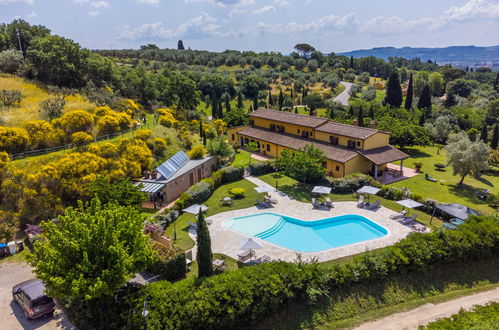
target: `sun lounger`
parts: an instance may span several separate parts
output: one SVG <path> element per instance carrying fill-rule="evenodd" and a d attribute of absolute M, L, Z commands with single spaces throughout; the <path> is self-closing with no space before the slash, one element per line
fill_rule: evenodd
<path fill-rule="evenodd" d="M 362 208 L 363 208 L 365 203 L 364 200 L 364 195 L 359 195 L 358 204 L 357 202 L 357 207 Z"/>
<path fill-rule="evenodd" d="M 277 204 L 278 202 L 277 200 L 269 198 L 270 197 L 265 196 L 264 199 L 265 197 L 265 202 L 273 204 Z"/>
<path fill-rule="evenodd" d="M 405 216 L 407 213 L 407 211 L 403 210 L 402 211 L 396 214 L 391 215 L 390 218 L 395 220 L 398 219 L 405 217 Z"/>
<path fill-rule="evenodd" d="M 254 256 L 255 252 L 254 250 L 245 250 L 245 251 L 239 254 L 238 255 L 238 260 L 241 261 L 245 261 L 249 259 Z"/>
<path fill-rule="evenodd" d="M 271 260 L 271 258 L 269 256 L 265 255 L 261 257 L 257 259 L 256 259 L 254 263 L 256 264 L 260 264 L 270 262 Z"/>
<path fill-rule="evenodd" d="M 196 223 L 189 222 L 188 225 L 189 225 L 189 229 L 197 230 L 197 226 L 198 227 Z"/>
<path fill-rule="evenodd" d="M 411 217 L 405 217 L 403 221 L 405 223 L 407 223 L 415 221 L 417 217 L 417 214 L 413 213 Z"/>
<path fill-rule="evenodd" d="M 256 202 L 256 204 L 263 207 L 268 208 L 272 207 L 271 203 L 270 203 L 266 201 L 261 201 L 257 199 Z"/>
<path fill-rule="evenodd" d="M 326 203 L 325 203 L 328 208 L 333 208 L 333 204 L 330 198 L 328 197 L 326 197 Z"/>
<path fill-rule="evenodd" d="M 312 204 L 314 209 L 316 208 L 320 208 L 322 207 L 321 204 L 318 203 L 315 199 L 316 198 L 312 198 Z"/>
<path fill-rule="evenodd" d="M 377 200 L 376 201 L 376 202 L 372 204 L 370 204 L 366 207 L 370 210 L 373 210 L 379 208 L 381 203 L 381 200 L 379 199 Z"/>

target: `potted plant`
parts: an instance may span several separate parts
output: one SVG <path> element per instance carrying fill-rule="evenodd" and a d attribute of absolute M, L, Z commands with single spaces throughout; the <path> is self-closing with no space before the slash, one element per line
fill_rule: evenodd
<path fill-rule="evenodd" d="M 422 162 L 421 162 L 417 161 L 419 162 L 414 162 L 414 167 L 415 165 L 416 172 L 420 172 L 421 169 L 423 165 Z"/>

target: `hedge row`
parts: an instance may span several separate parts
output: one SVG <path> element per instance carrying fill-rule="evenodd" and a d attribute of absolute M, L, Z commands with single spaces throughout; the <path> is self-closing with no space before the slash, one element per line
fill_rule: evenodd
<path fill-rule="evenodd" d="M 256 176 L 274 172 L 276 171 L 270 162 L 261 163 L 263 162 L 256 162 L 248 165 L 248 169 L 251 174 Z"/>
<path fill-rule="evenodd" d="M 362 187 L 366 185 L 375 186 L 379 186 L 379 183 L 373 178 L 367 175 L 361 174 L 355 174 L 350 176 L 342 178 L 333 178 L 329 177 L 326 179 L 332 189 L 332 192 L 340 194 L 345 193 L 352 193 L 356 191 Z"/>
<path fill-rule="evenodd" d="M 189 279 L 172 284 L 168 282 L 157 282 L 146 287 L 142 294 L 147 298 L 149 313 L 148 324 L 151 329 L 213 329 L 234 328 L 238 326 L 248 326 L 252 322 L 269 315 L 292 300 L 301 297 L 311 300 L 320 296 L 326 296 L 338 288 L 352 283 L 372 281 L 386 278 L 390 275 L 412 271 L 424 271 L 436 264 L 482 259 L 496 255 L 499 250 L 499 224 L 492 217 L 472 217 L 469 222 L 460 226 L 454 231 L 439 230 L 426 234 L 415 233 L 392 246 L 363 254 L 347 262 L 334 265 L 312 263 L 308 264 L 294 264 L 279 262 L 246 268 L 205 279 Z M 141 318 L 136 318 L 137 327 L 141 326 Z"/>
<path fill-rule="evenodd" d="M 206 201 L 220 185 L 243 179 L 244 173 L 244 168 L 240 167 L 226 167 L 218 171 L 213 172 L 211 177 L 204 179 L 190 187 L 187 191 L 180 196 L 175 205 L 175 209 L 181 210 L 193 204 L 198 204 Z"/>

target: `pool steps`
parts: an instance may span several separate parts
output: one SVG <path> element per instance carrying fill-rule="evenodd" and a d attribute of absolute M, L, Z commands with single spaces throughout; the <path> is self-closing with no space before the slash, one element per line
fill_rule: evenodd
<path fill-rule="evenodd" d="M 286 220 L 285 219 L 281 217 L 272 227 L 266 230 L 255 235 L 255 237 L 257 237 L 263 239 L 267 238 L 267 237 L 271 236 L 277 232 L 286 224 Z"/>

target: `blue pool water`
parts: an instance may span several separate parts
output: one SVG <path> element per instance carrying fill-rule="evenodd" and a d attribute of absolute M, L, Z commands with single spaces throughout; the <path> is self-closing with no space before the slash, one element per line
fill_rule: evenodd
<path fill-rule="evenodd" d="M 315 221 L 304 221 L 273 213 L 261 213 L 248 216 L 233 218 L 229 219 L 224 222 L 225 227 L 240 233 L 255 237 L 294 251 L 303 252 L 317 252 L 386 236 L 388 232 L 385 228 L 360 215 L 346 215 L 323 219 Z"/>

